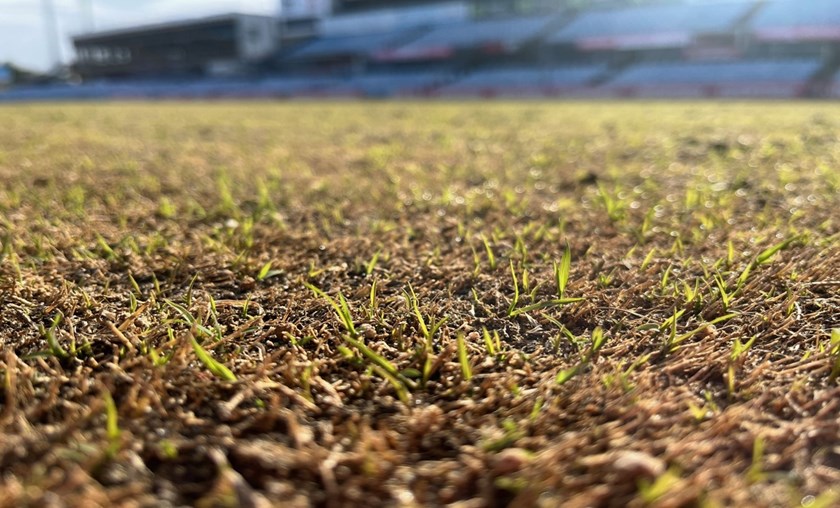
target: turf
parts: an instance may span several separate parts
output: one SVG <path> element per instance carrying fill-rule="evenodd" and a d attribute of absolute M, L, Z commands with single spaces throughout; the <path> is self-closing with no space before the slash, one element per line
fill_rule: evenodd
<path fill-rule="evenodd" d="M 840 484 L 840 295 L 840 106 L 821 103 L 313 103 L 197 103 L 5 106 L 0 111 L 0 335 L 3 344 L 0 425 L 0 505 L 399 506 L 759 506 L 829 506 L 840 500 L 830 488 Z"/>

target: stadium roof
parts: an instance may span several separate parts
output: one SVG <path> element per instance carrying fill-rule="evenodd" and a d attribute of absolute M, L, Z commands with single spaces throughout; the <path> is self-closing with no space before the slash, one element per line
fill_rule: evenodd
<path fill-rule="evenodd" d="M 757 37 L 762 40 L 840 40 L 840 3 L 836 0 L 812 0 L 808 1 L 776 0 L 768 3 L 760 9 L 752 21 L 752 26 Z"/>
<path fill-rule="evenodd" d="M 194 26 L 214 23 L 222 21 L 229 21 L 234 19 L 249 18 L 254 18 L 271 19 L 271 16 L 264 16 L 236 13 L 226 13 L 207 17 L 187 19 L 135 26 L 100 31 L 73 36 L 73 40 L 77 42 L 90 42 L 123 36 L 132 36 L 138 34 L 176 30 Z"/>

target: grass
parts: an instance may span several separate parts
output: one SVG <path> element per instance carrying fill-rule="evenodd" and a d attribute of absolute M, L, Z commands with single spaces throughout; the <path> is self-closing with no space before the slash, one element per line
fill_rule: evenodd
<path fill-rule="evenodd" d="M 836 399 L 840 389 L 840 236 L 839 107 L 825 103 L 362 103 L 173 103 L 4 105 L 0 141 L 0 372 L 0 468 L 0 506 L 40 506 L 60 499 L 68 505 L 238 505 L 331 506 L 370 505 L 583 506 L 830 506 L 837 500 Z"/>

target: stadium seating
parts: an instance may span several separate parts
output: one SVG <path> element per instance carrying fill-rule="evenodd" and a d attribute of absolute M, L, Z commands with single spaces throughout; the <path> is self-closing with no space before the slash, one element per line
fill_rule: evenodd
<path fill-rule="evenodd" d="M 0 94 L 0 101 L 83 100 L 100 99 L 192 99 L 269 97 L 286 98 L 324 95 L 324 91 L 342 82 L 337 78 L 311 77 L 281 77 L 251 81 L 242 79 L 232 80 L 151 80 L 116 82 L 99 82 L 80 85 L 57 85 L 16 88 Z"/>
<path fill-rule="evenodd" d="M 466 49 L 477 49 L 492 53 L 504 53 L 514 50 L 538 34 L 551 21 L 551 17 L 532 17 L 529 18 L 500 19 L 454 23 L 434 28 L 410 42 L 389 50 L 380 51 L 376 56 L 378 60 L 398 60 L 444 58 L 450 56 L 456 51 Z"/>
<path fill-rule="evenodd" d="M 442 72 L 396 72 L 361 75 L 349 78 L 333 85 L 323 91 L 326 95 L 338 97 L 364 97 L 379 98 L 401 96 L 422 96 L 429 95 L 433 89 L 449 80 L 449 74 Z"/>
<path fill-rule="evenodd" d="M 840 97 L 840 78 L 835 41 L 840 41 L 840 0 L 722 0 L 705 2 L 667 3 L 645 6 L 584 9 L 575 14 L 450 22 L 440 25 L 358 35 L 327 35 L 282 51 L 268 63 L 251 62 L 252 76 L 188 78 L 145 76 L 129 80 L 14 87 L 0 92 L 0 101 L 71 100 L 122 98 L 246 98 L 439 96 L 444 97 L 588 97 Z M 592 62 L 610 62 L 614 65 L 569 63 L 585 61 L 589 50 Z M 810 55 L 800 59 L 780 55 Z M 775 59 L 757 60 L 773 54 Z"/>
<path fill-rule="evenodd" d="M 448 97 L 492 97 L 497 96 L 542 97 L 558 95 L 587 86 L 590 82 L 604 72 L 605 68 L 599 65 L 558 68 L 548 70 L 529 67 L 492 68 L 477 71 L 452 84 L 440 88 L 434 95 Z"/>
<path fill-rule="evenodd" d="M 758 40 L 840 40 L 840 11 L 837 0 L 811 0 L 807 1 L 785 0 L 774 0 L 763 5 L 752 20 L 751 26 Z"/>
<path fill-rule="evenodd" d="M 749 2 L 729 2 L 712 4 L 651 5 L 584 12 L 568 24 L 546 38 L 548 44 L 573 44 L 582 49 L 624 49 L 666 47 L 682 47 L 688 45 L 695 34 L 721 32 L 731 28 L 740 18 L 746 14 L 751 6 Z"/>
<path fill-rule="evenodd" d="M 630 68 L 601 88 L 620 96 L 701 97 L 706 96 L 739 97 L 759 96 L 768 97 L 796 97 L 805 93 L 808 81 L 821 66 L 821 61 L 813 60 L 721 62 L 696 63 L 690 62 L 641 64 Z"/>
<path fill-rule="evenodd" d="M 284 98 L 295 97 L 316 96 L 323 95 L 324 91 L 340 82 L 340 78 L 336 77 L 306 76 L 282 76 L 280 77 L 272 77 L 260 80 L 255 85 L 254 93 L 258 96 Z"/>
<path fill-rule="evenodd" d="M 352 56 L 369 56 L 400 44 L 412 39 L 421 34 L 423 30 L 414 29 L 406 31 L 398 31 L 360 35 L 337 36 L 318 38 L 292 50 L 290 54 L 286 55 L 287 60 L 313 60 L 329 58 Z"/>

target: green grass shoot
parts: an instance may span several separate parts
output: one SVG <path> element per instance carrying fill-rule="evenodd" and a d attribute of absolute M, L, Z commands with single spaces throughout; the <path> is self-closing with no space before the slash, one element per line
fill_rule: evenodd
<path fill-rule="evenodd" d="M 189 339 L 195 353 L 200 362 L 213 374 L 217 377 L 226 381 L 237 381 L 236 376 L 224 365 L 216 360 L 206 351 L 205 351 L 194 337 L 190 335 Z"/>

